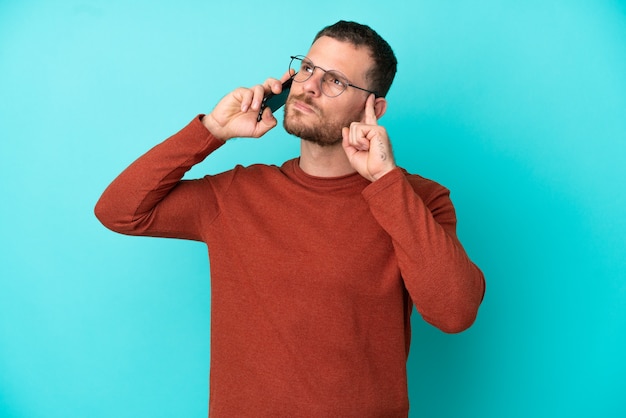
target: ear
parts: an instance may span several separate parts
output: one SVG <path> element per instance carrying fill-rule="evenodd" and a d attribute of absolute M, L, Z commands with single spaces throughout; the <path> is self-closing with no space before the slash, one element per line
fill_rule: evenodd
<path fill-rule="evenodd" d="M 387 102 L 385 98 L 383 97 L 379 97 L 375 99 L 374 108 L 377 120 L 381 118 L 385 113 L 387 108 Z"/>

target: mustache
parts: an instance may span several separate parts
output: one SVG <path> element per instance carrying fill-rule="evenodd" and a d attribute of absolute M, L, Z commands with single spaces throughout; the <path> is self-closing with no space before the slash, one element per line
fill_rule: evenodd
<path fill-rule="evenodd" d="M 320 114 L 320 110 L 313 102 L 313 100 L 309 95 L 305 94 L 301 94 L 297 95 L 294 95 L 290 96 L 288 102 L 290 103 L 294 101 L 298 101 L 302 102 L 313 109 L 316 113 Z"/>

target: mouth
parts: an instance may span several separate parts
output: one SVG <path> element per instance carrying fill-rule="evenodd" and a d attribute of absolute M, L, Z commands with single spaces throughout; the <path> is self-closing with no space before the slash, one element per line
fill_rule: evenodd
<path fill-rule="evenodd" d="M 313 105 L 302 99 L 295 98 L 290 102 L 292 109 L 293 109 L 305 114 L 316 114 L 318 113 L 317 109 Z"/>

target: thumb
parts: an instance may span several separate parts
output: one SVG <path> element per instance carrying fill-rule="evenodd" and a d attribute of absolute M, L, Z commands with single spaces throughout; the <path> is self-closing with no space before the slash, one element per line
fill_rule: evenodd
<path fill-rule="evenodd" d="M 342 130 L 342 145 L 344 149 L 344 150 L 348 156 L 349 157 L 357 151 L 350 145 L 349 139 L 350 133 L 350 128 L 348 127 L 343 127 Z"/>
<path fill-rule="evenodd" d="M 349 147 L 349 142 L 350 128 L 348 127 L 343 127 L 342 130 L 342 144 L 345 149 L 348 145 Z"/>
<path fill-rule="evenodd" d="M 256 123 L 255 132 L 254 137 L 259 137 L 263 135 L 273 128 L 277 125 L 277 119 L 273 115 L 270 109 L 266 108 L 263 113 L 260 121 Z"/>

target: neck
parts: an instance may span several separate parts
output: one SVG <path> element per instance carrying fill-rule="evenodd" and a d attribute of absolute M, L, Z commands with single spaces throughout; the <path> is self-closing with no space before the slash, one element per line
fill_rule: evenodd
<path fill-rule="evenodd" d="M 301 152 L 299 165 L 304 172 L 312 176 L 321 177 L 338 177 L 350 174 L 355 172 L 350 163 L 340 142 L 334 145 L 323 146 L 307 141 L 301 140 Z"/>

